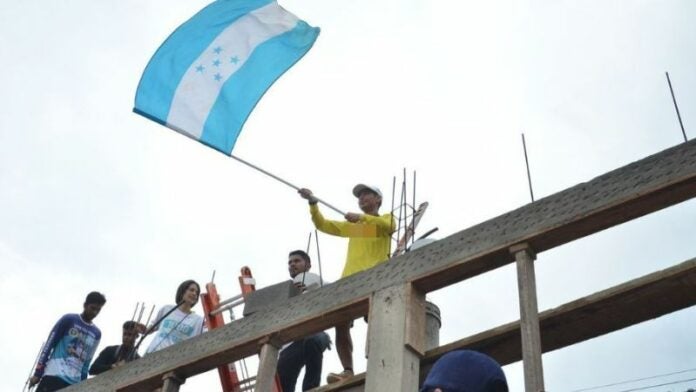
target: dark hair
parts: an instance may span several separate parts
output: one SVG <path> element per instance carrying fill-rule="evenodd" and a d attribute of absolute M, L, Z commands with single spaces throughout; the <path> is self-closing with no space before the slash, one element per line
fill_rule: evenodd
<path fill-rule="evenodd" d="M 177 289 L 175 299 L 176 304 L 179 304 L 182 300 L 184 294 L 191 284 L 195 284 L 197 288 L 199 296 L 200 294 L 200 286 L 196 281 L 192 280 L 187 280 L 183 282 L 182 282 Z M 196 304 L 198 300 L 197 298 L 196 302 Z"/>
<path fill-rule="evenodd" d="M 124 322 L 122 328 L 124 330 L 131 330 L 136 329 L 137 325 L 138 324 L 134 321 L 129 320 L 129 321 Z"/>
<path fill-rule="evenodd" d="M 301 257 L 303 260 L 309 264 L 311 264 L 311 259 L 310 257 L 305 251 L 301 250 L 295 250 L 289 253 L 289 257 L 294 256 L 296 255 Z"/>
<path fill-rule="evenodd" d="M 88 294 L 85 299 L 84 305 L 94 304 L 103 306 L 105 304 L 106 300 L 105 296 L 99 292 L 93 291 Z"/>

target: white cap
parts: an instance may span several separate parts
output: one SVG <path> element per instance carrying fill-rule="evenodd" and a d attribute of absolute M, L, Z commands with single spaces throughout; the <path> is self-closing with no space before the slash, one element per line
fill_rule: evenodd
<path fill-rule="evenodd" d="M 353 194 L 355 197 L 359 197 L 360 193 L 366 189 L 371 191 L 375 193 L 380 197 L 382 197 L 382 194 L 379 188 L 375 186 L 362 184 L 357 184 L 353 189 Z"/>

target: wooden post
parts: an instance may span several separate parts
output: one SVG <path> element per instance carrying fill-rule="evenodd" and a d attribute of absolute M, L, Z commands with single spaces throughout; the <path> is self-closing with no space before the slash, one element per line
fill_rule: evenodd
<path fill-rule="evenodd" d="M 279 349 L 276 345 L 269 343 L 264 343 L 261 348 L 260 356 L 255 388 L 255 392 L 274 392 L 275 390 L 276 371 L 279 351 Z"/>
<path fill-rule="evenodd" d="M 537 256 L 527 243 L 523 243 L 510 247 L 510 253 L 514 255 L 516 260 L 520 308 L 521 334 L 525 388 L 526 392 L 539 392 L 544 391 L 543 368 L 541 354 L 541 343 L 535 279 L 534 261 Z"/>
<path fill-rule="evenodd" d="M 368 337 L 369 356 L 367 366 L 367 375 L 365 387 L 365 392 L 398 392 L 418 390 L 420 362 L 425 350 L 425 296 L 408 283 L 403 285 L 393 286 L 376 292 L 372 295 L 370 303 Z"/>
<path fill-rule="evenodd" d="M 169 372 L 162 377 L 164 382 L 160 392 L 178 392 L 180 387 L 185 381 L 185 379 L 181 378 L 174 372 Z"/>

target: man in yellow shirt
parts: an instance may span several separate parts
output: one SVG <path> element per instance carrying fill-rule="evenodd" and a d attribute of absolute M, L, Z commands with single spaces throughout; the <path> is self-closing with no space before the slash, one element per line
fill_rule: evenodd
<path fill-rule="evenodd" d="M 358 199 L 358 205 L 363 213 L 347 213 L 344 217 L 346 221 L 334 221 L 325 219 L 318 208 L 317 200 L 309 189 L 303 188 L 298 191 L 302 197 L 309 201 L 311 217 L 316 228 L 325 233 L 337 236 L 349 238 L 346 262 L 343 270 L 342 277 L 346 277 L 356 273 L 373 267 L 389 258 L 391 234 L 394 230 L 394 220 L 391 213 L 379 216 L 379 209 L 382 203 L 382 192 L 376 187 L 358 183 L 353 189 L 353 193 Z M 344 371 L 340 373 L 329 373 L 326 380 L 330 383 L 340 381 L 353 375 L 352 341 L 350 331 L 352 323 L 336 326 L 336 349 L 343 367 Z"/>

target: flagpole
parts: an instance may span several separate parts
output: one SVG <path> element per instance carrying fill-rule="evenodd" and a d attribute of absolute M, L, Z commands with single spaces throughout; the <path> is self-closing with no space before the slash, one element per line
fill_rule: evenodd
<path fill-rule="evenodd" d="M 237 161 L 246 165 L 290 187 L 298 191 L 301 189 L 297 186 L 271 173 L 242 159 L 231 154 L 229 156 Z M 313 195 L 314 199 L 340 214 L 345 217 L 346 213 L 340 210 L 332 205 Z"/>

